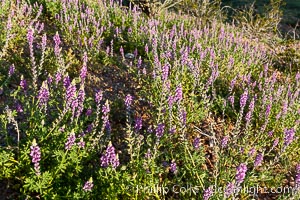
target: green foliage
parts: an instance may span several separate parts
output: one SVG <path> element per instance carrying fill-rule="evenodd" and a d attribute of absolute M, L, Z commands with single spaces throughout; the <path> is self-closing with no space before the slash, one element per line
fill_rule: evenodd
<path fill-rule="evenodd" d="M 246 11 L 239 11 L 235 19 L 238 26 L 223 23 L 226 17 L 221 7 L 221 1 L 171 1 L 153 2 L 150 17 L 146 17 L 138 10 L 126 10 L 113 1 L 82 1 L 77 4 L 72 1 L 29 1 L 16 5 L 10 1 L 4 0 L 0 8 L 0 66 L 0 181 L 9 182 L 8 187 L 14 190 L 18 198 L 61 199 L 141 199 L 203 199 L 210 187 L 223 188 L 210 195 L 210 199 L 225 199 L 224 189 L 230 182 L 236 187 L 264 186 L 271 188 L 283 186 L 286 176 L 300 177 L 295 166 L 299 161 L 299 120 L 300 116 L 298 58 L 297 48 L 288 46 L 278 58 L 261 44 L 281 41 L 276 38 L 271 39 L 265 33 L 275 32 L 281 16 L 281 1 L 272 1 L 263 14 L 256 14 L 254 4 Z M 244 191 L 239 191 L 228 196 L 237 199 L 245 199 L 255 196 Z M 241 175 L 238 167 L 242 164 L 248 166 L 245 174 Z M 288 68 L 292 70 L 276 71 L 276 67 Z M 293 194 L 277 195 L 284 198 Z M 24 13 L 27 9 L 32 8 L 32 12 Z M 187 15 L 180 15 L 180 10 Z M 18 24 L 23 19 L 23 26 Z M 44 6 L 42 11 L 39 2 Z M 154 7 L 158 13 L 153 12 Z"/>

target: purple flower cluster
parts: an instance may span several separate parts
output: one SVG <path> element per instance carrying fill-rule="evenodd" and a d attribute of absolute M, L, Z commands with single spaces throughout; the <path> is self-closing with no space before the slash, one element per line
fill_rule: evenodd
<path fill-rule="evenodd" d="M 89 107 L 86 111 L 85 115 L 87 116 L 91 116 L 92 114 L 92 109 L 90 108 Z"/>
<path fill-rule="evenodd" d="M 37 175 L 40 175 L 40 167 L 39 163 L 41 159 L 41 155 L 40 148 L 37 144 L 35 140 L 34 140 L 30 148 L 31 150 L 30 155 L 32 159 L 32 163 L 34 164 L 34 168 L 36 172 Z"/>
<path fill-rule="evenodd" d="M 53 38 L 55 45 L 54 52 L 56 56 L 59 56 L 60 52 L 60 50 L 59 46 L 61 42 L 60 37 L 57 31 Z"/>
<path fill-rule="evenodd" d="M 83 64 L 80 74 L 81 81 L 84 82 L 85 79 L 87 75 L 87 54 L 85 51 L 83 59 Z"/>
<path fill-rule="evenodd" d="M 254 147 L 252 148 L 251 148 L 248 154 L 249 156 L 253 156 L 255 154 L 256 150 Z"/>
<path fill-rule="evenodd" d="M 75 143 L 76 138 L 75 133 L 72 132 L 69 136 L 68 135 L 67 142 L 65 144 L 65 148 L 66 150 L 70 150 L 71 148 Z"/>
<path fill-rule="evenodd" d="M 70 86 L 71 82 L 69 76 L 65 76 L 63 80 L 63 84 L 66 89 Z"/>
<path fill-rule="evenodd" d="M 142 126 L 142 118 L 141 117 L 137 117 L 135 120 L 135 124 L 134 127 L 136 131 L 137 131 L 141 130 Z"/>
<path fill-rule="evenodd" d="M 30 46 L 32 46 L 34 38 L 34 30 L 31 28 L 29 28 L 27 32 L 27 39 Z"/>
<path fill-rule="evenodd" d="M 284 134 L 285 134 L 284 141 L 284 147 L 286 147 L 294 140 L 295 130 L 296 129 L 293 128 L 289 129 L 285 129 Z"/>
<path fill-rule="evenodd" d="M 187 112 L 185 110 L 181 110 L 180 114 L 180 118 L 183 125 L 184 127 L 186 125 L 187 117 Z"/>
<path fill-rule="evenodd" d="M 125 105 L 127 109 L 129 109 L 132 103 L 133 99 L 131 95 L 129 94 L 127 94 L 125 100 Z"/>
<path fill-rule="evenodd" d="M 255 99 L 253 98 L 250 103 L 249 105 L 249 109 L 245 117 L 245 118 L 247 124 L 248 125 L 251 119 L 254 109 Z"/>
<path fill-rule="evenodd" d="M 263 154 L 262 153 L 258 153 L 255 159 L 254 166 L 255 167 L 259 166 L 259 164 L 260 166 L 263 160 Z"/>
<path fill-rule="evenodd" d="M 73 84 L 69 84 L 66 90 L 66 92 L 65 96 L 67 108 L 71 108 L 74 109 L 76 105 L 74 105 L 75 102 L 73 101 L 76 101 L 76 86 Z"/>
<path fill-rule="evenodd" d="M 83 138 L 81 138 L 81 140 L 76 144 L 80 147 L 78 148 L 84 148 L 85 146 L 85 141 L 84 143 Z"/>
<path fill-rule="evenodd" d="M 182 100 L 183 96 L 182 87 L 180 86 L 178 86 L 175 91 L 174 101 L 179 101 L 180 102 Z"/>
<path fill-rule="evenodd" d="M 87 181 L 84 186 L 83 189 L 85 192 L 90 191 L 91 191 L 94 185 L 93 182 L 92 178 L 89 178 L 91 179 Z"/>
<path fill-rule="evenodd" d="M 172 173 L 176 173 L 177 169 L 177 166 L 175 162 L 173 160 L 170 165 L 170 170 Z"/>
<path fill-rule="evenodd" d="M 228 143 L 229 137 L 228 136 L 224 136 L 222 140 L 221 141 L 221 146 L 222 148 L 226 148 L 226 147 Z"/>
<path fill-rule="evenodd" d="M 55 75 L 55 81 L 56 85 L 60 82 L 61 78 L 61 73 L 59 72 L 58 71 Z"/>
<path fill-rule="evenodd" d="M 165 81 L 167 80 L 169 72 L 169 64 L 165 64 L 162 69 L 162 80 Z"/>
<path fill-rule="evenodd" d="M 114 168 L 116 168 L 120 165 L 118 157 L 115 152 L 115 148 L 110 144 L 109 144 L 104 155 L 102 155 L 100 159 L 101 163 L 101 166 L 104 167 L 108 167 L 110 165 Z"/>
<path fill-rule="evenodd" d="M 12 64 L 9 69 L 8 76 L 10 77 L 14 74 L 15 68 L 14 64 Z"/>
<path fill-rule="evenodd" d="M 245 178 L 247 170 L 247 168 L 246 164 L 242 163 L 237 167 L 236 176 L 235 176 L 237 184 L 239 184 L 243 182 Z"/>
<path fill-rule="evenodd" d="M 174 102 L 174 98 L 171 94 L 168 98 L 168 104 L 170 109 L 171 109 Z"/>
<path fill-rule="evenodd" d="M 213 190 L 210 186 L 209 188 L 207 188 L 204 192 L 203 196 L 203 200 L 207 200 L 212 196 L 214 191 Z"/>
<path fill-rule="evenodd" d="M 157 125 L 156 132 L 156 136 L 159 138 L 161 138 L 163 135 L 165 127 L 165 124 L 163 123 L 161 123 Z"/>
<path fill-rule="evenodd" d="M 103 112 L 102 118 L 104 122 L 103 122 L 105 125 L 108 120 L 108 113 L 110 112 L 110 108 L 108 102 L 106 102 L 105 105 L 102 106 L 102 114 Z"/>
<path fill-rule="evenodd" d="M 41 106 L 39 107 L 46 106 L 47 102 L 48 102 L 50 94 L 48 88 L 48 86 L 46 82 L 43 82 L 43 83 L 40 89 L 37 97 L 39 101 L 39 106 Z"/>
<path fill-rule="evenodd" d="M 300 164 L 298 164 L 297 163 L 296 168 L 295 183 L 297 188 L 299 188 L 300 186 Z"/>
<path fill-rule="evenodd" d="M 277 146 L 279 142 L 279 138 L 276 138 L 273 143 L 272 149 L 276 147 Z"/>
<path fill-rule="evenodd" d="M 240 106 L 242 110 L 243 110 L 245 106 L 248 99 L 248 91 L 246 88 L 244 92 L 241 96 L 240 99 Z"/>
<path fill-rule="evenodd" d="M 77 97 L 78 106 L 77 108 L 76 115 L 77 117 L 80 116 L 81 112 L 82 113 L 84 105 L 83 105 L 85 98 L 85 92 L 83 87 L 80 89 L 79 89 Z"/>
<path fill-rule="evenodd" d="M 233 96 L 229 96 L 228 99 L 229 102 L 232 107 L 234 107 L 234 96 L 232 95 Z"/>
<path fill-rule="evenodd" d="M 225 193 L 225 197 L 228 197 L 233 194 L 235 189 L 235 185 L 234 184 L 230 182 L 231 183 L 228 183 L 226 187 L 225 191 L 224 195 Z"/>
<path fill-rule="evenodd" d="M 27 82 L 23 77 L 22 75 L 20 83 L 20 87 L 25 91 L 27 90 Z"/>
<path fill-rule="evenodd" d="M 196 137 L 193 142 L 193 146 L 195 149 L 199 149 L 200 145 L 200 138 L 198 137 Z"/>
<path fill-rule="evenodd" d="M 100 103 L 103 97 L 103 93 L 102 90 L 100 90 L 96 92 L 95 97 L 95 101 L 97 104 L 101 104 Z"/>

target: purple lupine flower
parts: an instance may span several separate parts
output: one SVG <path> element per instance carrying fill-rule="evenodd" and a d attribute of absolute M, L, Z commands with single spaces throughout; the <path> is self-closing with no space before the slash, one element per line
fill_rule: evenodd
<path fill-rule="evenodd" d="M 100 90 L 96 92 L 95 97 L 95 101 L 97 104 L 101 104 L 100 103 L 103 97 L 103 93 L 102 90 Z"/>
<path fill-rule="evenodd" d="M 287 114 L 288 106 L 288 100 L 285 100 L 284 104 L 283 102 L 282 111 L 282 115 L 286 115 Z"/>
<path fill-rule="evenodd" d="M 232 95 L 233 96 L 229 96 L 228 99 L 229 102 L 232 107 L 234 106 L 234 96 Z"/>
<path fill-rule="evenodd" d="M 40 89 L 37 97 L 39 101 L 39 106 L 45 106 L 47 103 L 49 99 L 50 94 L 49 91 L 48 86 L 46 82 L 43 82 L 43 83 Z"/>
<path fill-rule="evenodd" d="M 39 163 L 41 159 L 41 155 L 40 148 L 37 144 L 35 139 L 34 139 L 30 148 L 31 150 L 30 155 L 32 159 L 32 163 L 34 164 L 34 168 L 36 172 L 37 175 L 40 175 L 40 167 Z"/>
<path fill-rule="evenodd" d="M 142 118 L 141 117 L 137 117 L 135 120 L 135 124 L 134 127 L 136 131 L 137 131 L 141 130 L 142 126 Z"/>
<path fill-rule="evenodd" d="M 196 137 L 193 142 L 193 146 L 195 149 L 199 149 L 200 145 L 200 138 L 198 137 Z"/>
<path fill-rule="evenodd" d="M 174 98 L 171 94 L 168 98 L 168 104 L 170 109 L 171 109 L 174 102 Z"/>
<path fill-rule="evenodd" d="M 294 128 L 290 128 L 292 129 L 285 129 L 284 134 L 285 134 L 284 141 L 284 146 L 287 147 L 294 139 L 295 132 Z"/>
<path fill-rule="evenodd" d="M 110 165 L 114 168 L 118 167 L 120 163 L 119 164 L 119 160 L 115 152 L 115 148 L 110 144 L 109 144 L 106 150 L 104 155 L 102 155 L 100 159 L 101 163 L 101 166 L 104 167 L 108 167 Z"/>
<path fill-rule="evenodd" d="M 93 124 L 90 124 L 86 127 L 88 128 L 84 131 L 87 133 L 90 133 L 91 132 L 93 128 Z"/>
<path fill-rule="evenodd" d="M 230 183 L 227 184 L 225 191 L 225 197 L 228 197 L 233 194 L 235 189 L 235 185 L 234 184 L 230 182 Z"/>
<path fill-rule="evenodd" d="M 271 104 L 267 104 L 265 113 L 266 119 L 270 114 L 272 104 L 271 106 Z"/>
<path fill-rule="evenodd" d="M 273 135 L 274 131 L 269 131 L 268 134 L 269 138 L 270 137 Z"/>
<path fill-rule="evenodd" d="M 75 143 L 76 137 L 74 132 L 70 132 L 72 133 L 68 136 L 67 141 L 65 144 L 65 148 L 66 150 L 70 150 L 71 148 Z"/>
<path fill-rule="evenodd" d="M 15 68 L 14 64 L 12 64 L 9 69 L 8 76 L 10 77 L 14 74 Z"/>
<path fill-rule="evenodd" d="M 160 138 L 163 136 L 165 125 L 164 123 L 160 123 L 162 124 L 158 124 L 156 130 L 156 135 L 159 139 Z"/>
<path fill-rule="evenodd" d="M 86 111 L 85 115 L 87 116 L 91 116 L 92 112 L 92 109 L 90 108 L 89 107 Z"/>
<path fill-rule="evenodd" d="M 17 103 L 16 106 L 16 110 L 18 113 L 22 113 L 23 111 L 22 105 L 19 103 Z"/>
<path fill-rule="evenodd" d="M 241 96 L 240 99 L 240 106 L 242 110 L 245 106 L 248 98 L 248 91 L 247 88 Z"/>
<path fill-rule="evenodd" d="M 258 153 L 258 154 L 255 159 L 254 166 L 255 167 L 259 166 L 259 164 L 260 166 L 263 160 L 263 154 L 262 153 Z"/>
<path fill-rule="evenodd" d="M 64 77 L 63 84 L 66 89 L 70 86 L 71 82 L 69 76 L 65 76 L 67 77 Z"/>
<path fill-rule="evenodd" d="M 163 67 L 162 72 L 162 79 L 163 81 L 167 80 L 169 72 L 169 64 L 165 64 Z"/>
<path fill-rule="evenodd" d="M 297 81 L 300 80 L 300 72 L 298 71 L 295 76 L 295 80 Z"/>
<path fill-rule="evenodd" d="M 226 148 L 228 143 L 229 137 L 228 136 L 224 136 L 222 140 L 221 141 L 221 146 L 222 148 Z"/>
<path fill-rule="evenodd" d="M 74 103 L 76 93 L 76 86 L 74 84 L 70 84 L 67 89 L 66 92 L 65 96 L 66 102 L 67 107 L 70 108 L 71 108 L 75 109 L 75 107 L 72 107 L 72 103 L 74 106 L 77 106 L 75 105 L 73 104 L 76 103 L 75 101 Z"/>
<path fill-rule="evenodd" d="M 175 101 L 179 101 L 180 102 L 182 100 L 183 96 L 182 87 L 180 86 L 178 86 L 175 91 L 174 101 L 175 99 Z"/>
<path fill-rule="evenodd" d="M 81 140 L 76 144 L 80 147 L 78 148 L 84 148 L 85 146 L 85 141 L 84 143 L 83 138 L 81 138 Z"/>
<path fill-rule="evenodd" d="M 56 56 L 59 56 L 60 52 L 60 50 L 59 46 L 61 42 L 60 37 L 57 31 L 53 38 L 55 45 L 54 52 Z"/>
<path fill-rule="evenodd" d="M 87 67 L 88 66 L 84 65 L 83 66 L 80 73 L 80 77 L 82 81 L 84 81 L 86 77 L 87 73 Z"/>
<path fill-rule="evenodd" d="M 170 170 L 172 173 L 176 173 L 177 169 L 177 166 L 175 162 L 173 160 L 170 165 Z"/>
<path fill-rule="evenodd" d="M 151 152 L 151 150 L 149 148 L 145 154 L 145 158 L 147 159 L 150 159 L 152 155 Z"/>
<path fill-rule="evenodd" d="M 78 116 L 82 113 L 83 109 L 83 105 L 85 97 L 85 92 L 83 87 L 80 89 L 79 89 L 77 97 L 78 104 L 76 116 Z"/>
<path fill-rule="evenodd" d="M 187 112 L 184 110 L 183 109 L 180 113 L 180 118 L 182 122 L 183 125 L 186 125 L 187 116 Z"/>
<path fill-rule="evenodd" d="M 236 176 L 235 176 L 237 184 L 241 184 L 244 180 L 246 175 L 247 169 L 247 168 L 246 164 L 242 163 L 237 167 Z"/>
<path fill-rule="evenodd" d="M 139 68 L 140 69 L 142 65 L 142 59 L 140 55 L 139 58 L 137 62 L 137 68 Z"/>
<path fill-rule="evenodd" d="M 125 105 L 127 109 L 129 109 L 132 103 L 133 98 L 132 97 L 130 94 L 127 94 L 125 100 Z"/>
<path fill-rule="evenodd" d="M 53 81 L 53 79 L 51 75 L 48 75 L 47 81 L 48 85 L 51 85 Z"/>
<path fill-rule="evenodd" d="M 58 71 L 55 75 L 55 83 L 58 84 L 61 79 L 61 73 L 59 72 Z"/>
<path fill-rule="evenodd" d="M 31 28 L 29 28 L 27 32 L 27 39 L 30 46 L 32 46 L 34 38 L 34 30 Z"/>
<path fill-rule="evenodd" d="M 102 112 L 104 116 L 105 114 L 105 116 L 110 112 L 110 108 L 108 103 L 102 106 Z"/>
<path fill-rule="evenodd" d="M 254 107 L 255 99 L 253 98 L 250 103 L 249 105 L 249 109 L 245 117 L 245 118 L 247 125 L 250 121 L 254 110 Z"/>
<path fill-rule="evenodd" d="M 47 37 L 45 33 L 42 37 L 42 41 L 41 46 L 42 44 L 42 49 L 45 50 L 47 42 Z"/>
<path fill-rule="evenodd" d="M 207 200 L 213 195 L 213 191 L 212 187 L 210 187 L 206 189 L 203 194 L 203 200 Z"/>
<path fill-rule="evenodd" d="M 93 186 L 94 186 L 92 176 L 85 184 L 83 188 L 83 189 L 85 192 L 90 191 L 92 190 Z"/>
<path fill-rule="evenodd" d="M 20 83 L 20 87 L 25 91 L 27 90 L 27 83 L 25 79 L 24 80 L 22 75 Z"/>
<path fill-rule="evenodd" d="M 296 187 L 299 188 L 300 186 L 300 164 L 298 164 L 297 163 L 296 168 L 295 183 Z"/>
<path fill-rule="evenodd" d="M 273 143 L 272 149 L 276 147 L 277 146 L 279 142 L 279 138 L 276 138 Z"/>
<path fill-rule="evenodd" d="M 120 48 L 120 53 L 122 57 L 123 61 L 125 59 L 124 52 L 124 50 L 122 46 Z"/>
<path fill-rule="evenodd" d="M 248 154 L 249 156 L 253 156 L 255 154 L 256 150 L 254 147 L 252 148 L 251 148 Z"/>
<path fill-rule="evenodd" d="M 105 127 L 105 128 L 108 134 L 109 133 L 111 132 L 111 126 L 109 120 L 106 120 Z"/>
<path fill-rule="evenodd" d="M 169 134 L 174 134 L 176 130 L 176 128 L 174 127 L 169 129 Z"/>

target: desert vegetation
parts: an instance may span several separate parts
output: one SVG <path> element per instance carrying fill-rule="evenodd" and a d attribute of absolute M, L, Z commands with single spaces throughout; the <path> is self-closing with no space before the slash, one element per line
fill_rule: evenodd
<path fill-rule="evenodd" d="M 299 199 L 300 173 L 299 141 L 300 107 L 300 74 L 299 70 L 300 54 L 299 37 L 296 32 L 283 33 L 279 29 L 284 1 L 272 0 L 264 5 L 263 12 L 256 12 L 254 5 L 242 10 L 223 5 L 221 1 L 157 1 L 148 11 L 145 5 L 133 1 L 126 6 L 123 1 L 89 0 L 0 0 L 0 192 L 0 198 L 9 199 L 213 199 Z"/>

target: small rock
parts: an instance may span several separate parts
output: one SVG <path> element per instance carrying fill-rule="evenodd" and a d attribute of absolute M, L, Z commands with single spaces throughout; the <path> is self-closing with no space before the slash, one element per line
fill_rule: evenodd
<path fill-rule="evenodd" d="M 130 53 L 126 53 L 125 56 L 125 58 L 132 59 L 135 57 L 134 54 Z"/>

